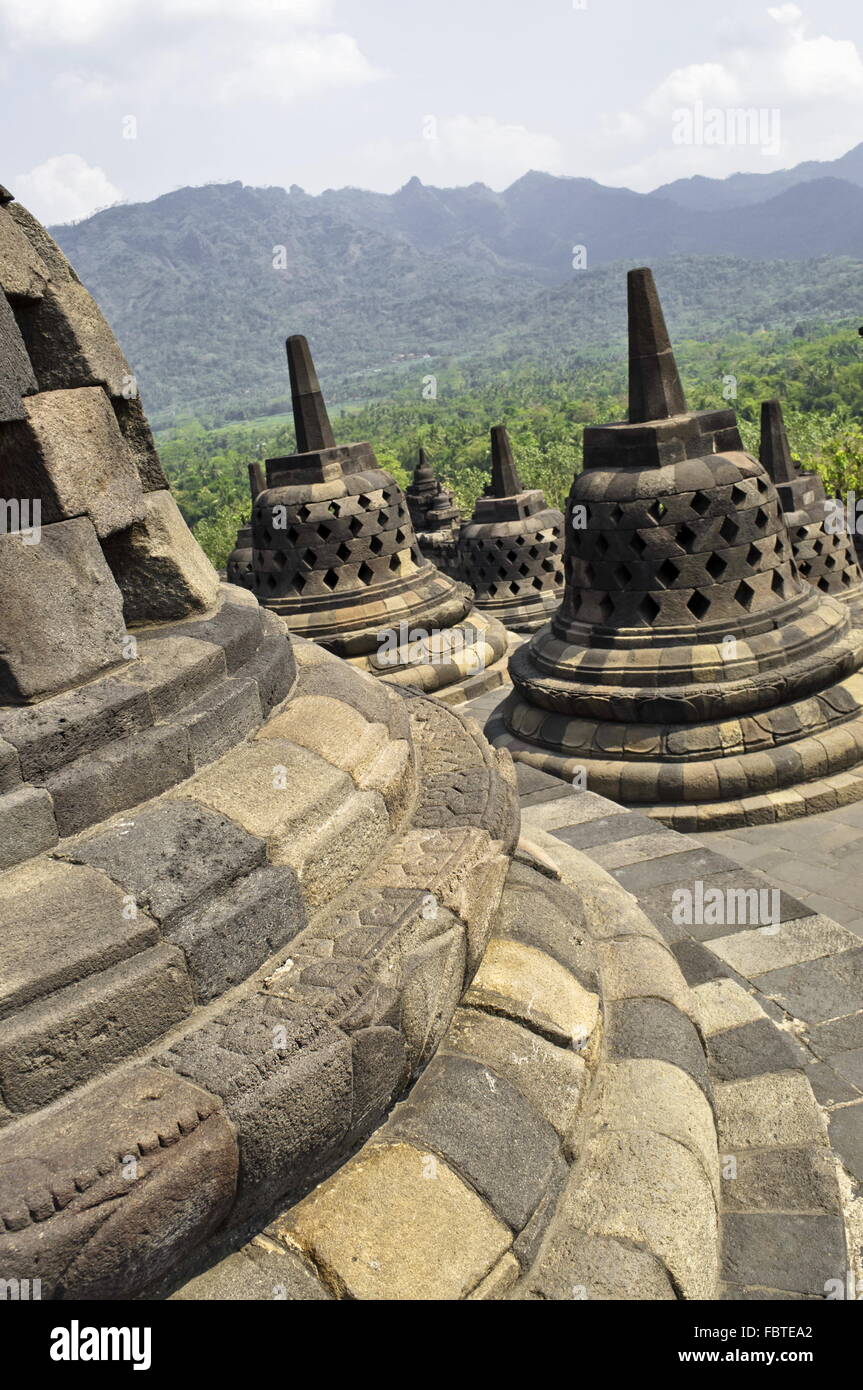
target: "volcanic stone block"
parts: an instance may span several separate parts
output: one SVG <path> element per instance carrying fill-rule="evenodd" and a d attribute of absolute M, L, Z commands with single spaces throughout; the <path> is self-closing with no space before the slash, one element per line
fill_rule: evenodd
<path fill-rule="evenodd" d="M 42 1278 L 42 1298 L 120 1299 L 135 1295 L 224 1222 L 236 1189 L 238 1158 L 233 1130 L 214 1098 L 201 1089 L 155 1068 L 138 1068 L 110 1078 L 39 1117 L 24 1133 L 10 1125 L 0 1135 L 0 1205 L 7 1227 L 0 1237 L 0 1259 L 5 1277 Z"/>
<path fill-rule="evenodd" d="M 729 1282 L 824 1296 L 830 1280 L 840 1279 L 844 1285 L 847 1263 L 843 1223 L 840 1215 L 756 1213 L 730 1213 L 724 1217 L 723 1278 Z"/>
<path fill-rule="evenodd" d="M 183 950 L 199 1003 L 206 1002 L 244 980 L 307 925 L 305 904 L 295 872 L 289 868 L 266 867 L 257 869 L 223 889 L 214 901 L 206 901 L 179 917 L 174 918 L 167 932 L 172 942 Z"/>
<path fill-rule="evenodd" d="M 198 769 L 213 761 L 241 741 L 262 723 L 261 702 L 256 681 L 249 679 L 227 679 L 214 689 L 207 692 L 176 716 L 176 723 L 188 730 L 192 765 Z"/>
<path fill-rule="evenodd" d="M 0 590 L 4 596 L 0 621 L 0 698 L 13 703 L 24 702 L 80 683 L 123 660 L 125 633 L 121 596 L 103 556 L 94 527 L 88 518 L 82 517 L 43 527 L 38 544 L 27 544 L 21 534 L 0 535 Z"/>
<path fill-rule="evenodd" d="M 101 539 L 144 519 L 144 498 L 137 471 L 120 433 L 109 399 L 100 386 L 74 390 L 41 392 L 23 403 L 27 422 L 11 427 L 0 439 L 0 472 L 7 494 L 40 498 L 43 523 L 88 514 Z"/>
<path fill-rule="evenodd" d="M 0 796 L 0 870 L 10 867 L 52 847 L 57 842 L 58 830 L 51 797 L 46 790 L 29 787 L 20 787 Z"/>
<path fill-rule="evenodd" d="M 0 208 L 0 284 L 8 295 L 37 299 L 43 295 L 49 275 L 48 268 L 10 212 L 7 205 Z"/>
<path fill-rule="evenodd" d="M 252 677 L 257 683 L 264 718 L 287 697 L 295 680 L 296 670 L 292 648 L 286 634 L 264 638 L 255 656 L 242 667 L 242 675 Z"/>
<path fill-rule="evenodd" d="M 152 919 L 142 912 L 130 913 L 122 892 L 103 875 L 90 868 L 71 865 L 44 858 L 23 865 L 0 878 L 0 1017 L 4 1017 L 34 1000 L 116 964 L 119 960 L 158 943 L 158 929 Z"/>
<path fill-rule="evenodd" d="M 91 296 L 75 276 L 63 281 L 52 277 L 39 298 L 23 302 L 18 308 L 18 320 L 41 390 L 56 390 L 84 386 L 104 385 L 112 396 L 122 396 L 124 392 L 134 388 L 134 378 L 114 336 Z"/>
<path fill-rule="evenodd" d="M 407 1051 L 403 1037 L 396 1029 L 388 1026 L 373 1026 L 359 1029 L 351 1034 L 353 1050 L 353 1092 L 352 1129 L 355 1135 L 364 1137 L 384 1119 L 394 1098 L 398 1097 L 407 1083 L 410 1069 Z"/>
<path fill-rule="evenodd" d="M 18 750 L 23 778 L 33 780 L 114 740 L 152 726 L 153 720 L 146 692 L 124 680 L 126 672 L 122 670 L 115 675 L 60 694 L 32 706 L 0 709 L 0 731 L 5 739 Z"/>
<path fill-rule="evenodd" d="M 538 1261 L 525 1277 L 514 1296 L 519 1300 L 568 1301 L 577 1296 L 596 1301 L 675 1300 L 677 1295 L 668 1274 L 659 1261 L 647 1250 L 637 1247 L 626 1241 L 604 1236 L 594 1236 L 561 1226 L 554 1230 Z"/>
<path fill-rule="evenodd" d="M 257 655 L 262 641 L 262 612 L 254 598 L 243 591 L 225 585 L 220 586 L 216 609 L 202 618 L 194 618 L 184 622 L 182 629 L 168 628 L 148 632 L 144 642 L 151 648 L 161 641 L 172 640 L 180 630 L 184 639 L 191 639 L 217 647 L 224 653 L 227 672 L 231 675 Z"/>
<path fill-rule="evenodd" d="M 609 1056 L 615 1058 L 638 1058 L 665 1061 L 686 1071 L 710 1100 L 711 1091 L 704 1051 L 696 1029 L 690 1019 L 664 1000 L 631 998 L 611 1003 L 608 1008 L 606 1035 Z"/>
<path fill-rule="evenodd" d="M 453 1300 L 462 1298 L 474 1288 L 511 1245 L 511 1233 L 449 1165 L 411 1144 L 368 1146 L 276 1224 L 275 1233 L 300 1248 L 324 1268 L 343 1295 L 354 1299 L 405 1300 Z"/>
<path fill-rule="evenodd" d="M 716 1088 L 716 1103 L 718 1138 L 721 1152 L 730 1152 L 745 1148 L 799 1147 L 805 1145 L 827 1146 L 825 1122 L 806 1078 L 799 1071 L 787 1071 L 718 1084 Z"/>
<path fill-rule="evenodd" d="M 439 1153 L 465 1176 L 499 1216 L 517 1231 L 526 1224 L 561 1159 L 558 1135 L 511 1084 L 474 1059 L 452 1054 L 435 1057 L 415 1085 L 407 1100 L 398 1105 L 378 1136 L 389 1141 L 404 1140 Z"/>
<path fill-rule="evenodd" d="M 328 1150 L 336 1150 L 350 1128 L 352 1099 L 351 1045 L 349 1039 L 333 1030 L 330 1035 L 286 1058 L 265 1077 L 226 1104 L 227 1111 L 238 1132 L 241 1164 L 236 1216 L 246 1216 L 252 1211 L 263 1212 L 275 1199 L 289 1194 L 295 1198 L 323 1175 L 324 1157 Z"/>
<path fill-rule="evenodd" d="M 58 825 L 63 836 L 74 834 L 99 820 L 158 795 L 188 777 L 192 771 L 187 730 L 167 725 L 158 725 L 111 744 L 79 759 L 46 776 L 44 781 L 53 799 Z"/>
<path fill-rule="evenodd" d="M 138 395 L 112 397 L 112 404 L 121 433 L 137 469 L 144 492 L 158 491 L 169 488 L 169 484 L 163 469 Z"/>
<path fill-rule="evenodd" d="M 0 738 L 0 793 L 12 790 L 21 786 L 22 778 L 20 764 L 17 749 L 4 740 Z"/>
<path fill-rule="evenodd" d="M 254 1300 L 321 1301 L 332 1300 L 332 1295 L 297 1253 L 276 1245 L 263 1235 L 259 1237 L 185 1284 L 171 1296 L 171 1301 L 250 1301 Z"/>
<path fill-rule="evenodd" d="M 585 989 L 560 963 L 536 948 L 505 939 L 493 938 L 465 998 L 465 1003 L 506 1016 L 546 1037 L 554 1044 L 583 1046 L 592 1034 L 598 1020 L 598 996 Z"/>
<path fill-rule="evenodd" d="M 84 863 L 104 872 L 157 918 L 166 927 L 199 902 L 219 897 L 233 880 L 261 866 L 265 860 L 265 844 L 226 818 L 192 801 L 165 800 L 133 817 L 64 847 L 65 856 L 76 863 Z"/>
<path fill-rule="evenodd" d="M 733 1176 L 723 1177 L 722 1200 L 726 1212 L 765 1211 L 837 1212 L 842 1210 L 834 1156 L 824 1148 L 785 1148 L 744 1151 L 734 1154 Z"/>
<path fill-rule="evenodd" d="M 12 311 L 5 296 L 0 292 L 0 369 L 0 423 L 25 419 L 25 411 L 21 398 L 36 391 L 38 387 Z M 4 497 L 8 499 L 11 490 L 6 486 L 5 477 L 0 468 Z M 29 488 L 26 495 L 32 495 Z"/>
<path fill-rule="evenodd" d="M 0 1023 L 0 1092 L 11 1111 L 28 1111 L 50 1103 L 60 1095 L 161 1036 L 170 1027 L 191 1012 L 194 1003 L 182 953 L 170 945 L 155 946 L 30 1005 Z"/>
<path fill-rule="evenodd" d="M 218 575 L 187 527 L 171 494 L 166 491 L 144 493 L 144 518 L 140 523 L 111 537 L 105 545 L 105 554 L 122 592 L 126 619 L 130 623 L 176 620 L 212 607 L 217 600 L 219 589 Z"/>

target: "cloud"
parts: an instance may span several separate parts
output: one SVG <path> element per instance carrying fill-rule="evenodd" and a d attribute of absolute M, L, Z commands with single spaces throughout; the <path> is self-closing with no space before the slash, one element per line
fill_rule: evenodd
<path fill-rule="evenodd" d="M 785 3 L 766 8 L 739 31 L 724 30 L 718 37 L 711 60 L 674 68 L 647 96 L 639 109 L 606 116 L 602 123 L 604 164 L 616 166 L 609 180 L 645 190 L 667 180 L 699 173 L 721 178 L 740 169 L 760 171 L 789 166 L 807 159 L 832 159 L 846 152 L 849 114 L 863 110 L 863 59 L 854 41 L 811 32 L 811 26 L 799 4 Z M 743 132 L 746 123 L 727 120 L 728 138 L 689 144 L 675 142 L 676 113 L 700 106 L 703 112 L 753 110 L 764 113 L 760 129 L 778 132 L 778 139 L 756 137 L 757 122 L 748 123 L 751 139 L 733 138 L 731 131 Z"/>
<path fill-rule="evenodd" d="M 554 173 L 564 168 L 564 152 L 561 143 L 553 135 L 532 131 L 523 125 L 503 123 L 490 116 L 470 116 L 463 114 L 441 118 L 430 114 L 423 117 L 418 138 L 404 141 L 380 140 L 365 146 L 361 153 L 364 166 L 389 188 L 398 187 L 416 173 L 438 184 L 460 184 L 479 180 L 496 189 L 504 188 L 531 168 Z"/>
<path fill-rule="evenodd" d="M 254 99 L 280 103 L 288 103 L 308 94 L 338 86 L 354 85 L 375 80 L 380 74 L 367 60 L 352 37 L 342 32 L 311 37 L 300 36 L 281 43 L 262 42 L 251 46 L 237 65 L 225 74 L 217 93 L 220 99 L 227 102 Z"/>
<path fill-rule="evenodd" d="M 84 218 L 99 208 L 117 202 L 122 196 L 101 168 L 88 165 L 79 154 L 66 154 L 49 158 L 28 173 L 18 175 L 12 188 L 18 200 L 30 209 L 37 218 L 46 223 L 60 223 Z"/>

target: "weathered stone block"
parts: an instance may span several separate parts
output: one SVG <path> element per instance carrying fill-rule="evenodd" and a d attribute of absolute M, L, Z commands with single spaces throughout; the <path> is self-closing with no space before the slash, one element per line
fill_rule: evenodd
<path fill-rule="evenodd" d="M 0 698 L 13 702 L 25 702 L 77 684 L 122 661 L 126 636 L 121 596 L 102 553 L 94 527 L 88 518 L 81 517 L 42 528 L 39 544 L 27 544 L 20 533 L 0 535 L 0 588 L 3 594 L 3 611 L 0 617 Z"/>
<path fill-rule="evenodd" d="M 25 419 L 25 411 L 21 397 L 34 393 L 38 388 L 24 345 L 11 308 L 4 294 L 0 294 L 0 384 L 0 424 Z M 0 482 L 3 497 L 8 500 L 13 490 L 7 487 L 5 473 L 0 466 Z M 32 490 L 28 489 L 25 495 L 30 496 Z"/>
<path fill-rule="evenodd" d="M 308 1254 L 327 1274 L 328 1280 L 344 1298 L 385 1300 L 458 1300 L 472 1291 L 510 1247 L 511 1234 L 470 1187 L 459 1178 L 446 1163 L 407 1143 L 367 1147 L 276 1224 L 275 1230 L 284 1241 Z"/>
<path fill-rule="evenodd" d="M 166 491 L 144 493 L 144 517 L 142 521 L 110 538 L 105 547 L 106 558 L 122 592 L 126 619 L 131 624 L 176 620 L 212 607 L 217 600 L 219 589 L 218 575 L 187 527 L 171 494 Z"/>
<path fill-rule="evenodd" d="M 217 898 L 231 881 L 264 864 L 265 848 L 263 841 L 252 836 L 226 818 L 192 801 L 165 800 L 133 817 L 64 847 L 65 857 L 103 871 L 167 928 L 183 913 L 201 901 Z"/>
<path fill-rule="evenodd" d="M 170 1301 L 249 1301 L 255 1300 L 320 1301 L 332 1299 L 332 1295 L 300 1256 L 263 1236 L 257 1236 L 248 1244 L 185 1284 L 170 1296 Z"/>
<path fill-rule="evenodd" d="M 260 725 L 262 718 L 261 704 L 257 684 L 253 680 L 229 678 L 206 693 L 176 716 L 176 723 L 188 730 L 192 765 L 197 769 L 214 761 L 230 748 L 234 746 Z"/>
<path fill-rule="evenodd" d="M 22 862 L 52 847 L 58 840 L 58 829 L 51 797 L 44 789 L 21 787 L 0 796 L 0 870 Z"/>
<path fill-rule="evenodd" d="M 206 1002 L 247 978 L 306 925 L 305 905 L 295 873 L 291 868 L 263 867 L 221 889 L 215 901 L 207 901 L 172 921 L 168 931 L 169 939 L 183 950 L 199 1003 Z"/>
<path fill-rule="evenodd" d="M 110 742 L 152 725 L 153 720 L 146 692 L 125 680 L 126 671 L 119 671 L 114 675 L 76 688 L 30 706 L 0 709 L 0 731 L 5 739 L 18 750 L 23 778 L 33 780 Z"/>
<path fill-rule="evenodd" d="M 158 725 L 116 742 L 65 766 L 44 778 L 45 783 L 52 796 L 60 834 L 65 836 L 74 834 L 95 822 L 158 795 L 187 777 L 191 770 L 187 730 L 167 725 Z"/>
<path fill-rule="evenodd" d="M 170 946 L 160 944 L 27 1007 L 0 1023 L 0 1092 L 12 1111 L 28 1111 L 50 1103 L 63 1093 L 154 1040 L 191 1011 L 194 1003 L 182 953 Z"/>
<path fill-rule="evenodd" d="M 87 514 L 101 539 L 144 519 L 144 497 L 137 471 L 121 435 L 107 395 L 101 387 L 86 387 L 75 390 L 44 391 L 25 400 L 25 421 L 8 428 L 0 438 L 0 470 L 7 496 L 35 496 L 41 500 L 42 520 L 47 523 Z"/>
<path fill-rule="evenodd" d="M 122 891 L 93 869 L 40 858 L 0 877 L 0 1018 L 32 1001 L 104 969 L 158 941 L 157 925 L 143 912 L 130 917 Z"/>

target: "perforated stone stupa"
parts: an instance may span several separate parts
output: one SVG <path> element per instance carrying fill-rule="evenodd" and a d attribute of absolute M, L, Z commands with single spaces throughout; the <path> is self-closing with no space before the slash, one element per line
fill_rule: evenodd
<path fill-rule="evenodd" d="M 460 513 L 453 494 L 436 476 L 424 449 L 420 447 L 418 459 L 411 484 L 407 488 L 405 494 L 411 519 L 421 553 L 445 573 L 454 578 L 460 578 L 457 539 L 460 522 Z"/>
<path fill-rule="evenodd" d="M 586 776 L 588 787 L 681 828 L 716 827 L 805 814 L 809 809 L 863 796 L 859 766 L 863 752 L 861 634 L 852 627 L 848 605 L 811 588 L 798 570 L 776 488 L 762 465 L 743 450 L 733 410 L 688 413 L 652 275 L 643 269 L 629 273 L 629 420 L 585 431 L 583 472 L 575 478 L 567 506 L 566 591 L 555 618 L 510 658 L 514 690 L 502 710 L 516 756 L 563 774 Z"/>
<path fill-rule="evenodd" d="M 560 512 L 547 506 L 542 490 L 525 490 L 519 479 L 505 426 L 494 426 L 491 431 L 491 483 L 485 494 L 477 501 L 472 518 L 461 527 L 458 543 L 462 577 L 474 590 L 477 607 L 499 619 L 510 631 L 529 634 L 544 624 L 559 605 L 563 594 L 564 518 Z"/>
<path fill-rule="evenodd" d="M 860 623 L 863 597 L 863 578 L 853 542 L 854 531 L 849 529 L 841 507 L 829 507 L 823 483 L 817 473 L 804 471 L 800 463 L 792 458 L 779 399 L 762 402 L 761 418 L 760 461 L 774 484 L 782 506 L 796 564 L 803 578 L 821 593 L 844 599 L 849 603 L 855 622 Z"/>
<path fill-rule="evenodd" d="M 266 461 L 266 488 L 256 497 L 253 511 L 254 587 L 260 601 L 287 621 L 291 629 L 389 680 L 430 690 L 451 686 L 470 676 L 487 671 L 505 654 L 507 638 L 501 625 L 473 608 L 471 589 L 442 573 L 420 553 L 403 492 L 393 478 L 379 467 L 369 443 L 336 445 L 306 340 L 298 335 L 287 342 L 298 453 Z"/>

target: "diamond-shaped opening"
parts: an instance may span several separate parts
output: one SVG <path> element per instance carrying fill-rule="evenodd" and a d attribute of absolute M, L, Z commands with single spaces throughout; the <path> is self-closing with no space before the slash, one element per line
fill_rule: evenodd
<path fill-rule="evenodd" d="M 756 480 L 756 486 L 758 491 L 763 495 L 769 491 L 769 484 L 764 478 L 759 476 Z"/>
<path fill-rule="evenodd" d="M 523 546 L 525 543 L 525 538 L 522 536 L 517 536 L 515 542 L 516 546 Z"/>
<path fill-rule="evenodd" d="M 549 573 L 553 572 L 554 568 L 554 564 L 551 560 L 545 559 L 541 562 L 541 567 L 544 571 Z"/>
<path fill-rule="evenodd" d="M 374 572 L 366 562 L 362 562 L 358 570 L 358 578 L 360 582 L 366 585 L 370 584 L 374 578 Z"/>
<path fill-rule="evenodd" d="M 814 553 L 819 555 L 823 553 L 824 547 L 823 540 L 819 538 L 815 542 L 813 546 Z"/>
<path fill-rule="evenodd" d="M 768 512 L 763 507 L 759 507 L 755 514 L 755 523 L 760 529 L 766 526 L 770 518 Z"/>
<path fill-rule="evenodd" d="M 341 513 L 341 508 L 339 503 L 335 501 L 331 501 L 328 505 L 328 510 L 334 517 L 339 518 Z"/>
<path fill-rule="evenodd" d="M 510 591 L 514 594 L 518 594 L 519 590 L 519 585 L 516 581 L 511 581 L 509 585 Z"/>
<path fill-rule="evenodd" d="M 306 585 L 306 580 L 304 576 L 298 573 L 294 578 L 292 582 L 294 588 L 298 593 L 302 593 Z"/>
<path fill-rule="evenodd" d="M 495 597 L 497 592 L 497 586 L 493 583 L 488 586 L 488 592 L 491 597 Z"/>
<path fill-rule="evenodd" d="M 691 553 L 693 547 L 697 540 L 697 535 L 689 526 L 685 524 L 678 529 L 675 537 L 676 541 L 687 553 Z"/>
<path fill-rule="evenodd" d="M 804 577 L 808 577 L 812 567 L 810 562 L 804 560 L 799 562 L 799 568 Z"/>
<path fill-rule="evenodd" d="M 732 487 L 730 497 L 732 502 L 736 505 L 740 505 L 746 500 L 748 495 L 746 490 L 740 486 L 736 485 Z"/>
<path fill-rule="evenodd" d="M 400 528 L 395 531 L 395 537 L 396 543 L 400 545 L 403 544 L 406 538 L 403 530 Z"/>
<path fill-rule="evenodd" d="M 785 551 L 785 542 L 784 537 L 779 534 L 777 534 L 774 540 L 774 550 L 775 554 L 780 555 Z"/>
<path fill-rule="evenodd" d="M 706 615 L 710 607 L 710 602 L 708 598 L 697 589 L 689 599 L 686 606 L 697 620 L 703 619 Z"/>
<path fill-rule="evenodd" d="M 837 562 L 836 555 L 828 555 L 825 561 L 826 567 L 831 570 L 835 569 Z"/>
<path fill-rule="evenodd" d="M 261 534 L 261 538 L 267 546 L 272 540 L 272 535 L 269 529 L 264 528 Z"/>
<path fill-rule="evenodd" d="M 846 571 L 842 572 L 841 580 L 842 584 L 848 587 L 852 582 L 850 574 Z"/>
<path fill-rule="evenodd" d="M 804 527 L 800 527 L 796 529 L 795 537 L 797 541 L 802 541 L 806 539 L 807 535 L 808 528 Z"/>
<path fill-rule="evenodd" d="M 533 578 L 532 583 L 533 587 L 538 590 L 542 590 L 543 586 L 543 582 L 538 578 Z"/>
<path fill-rule="evenodd" d="M 612 525 L 616 526 L 624 516 L 624 512 L 621 506 L 617 502 L 610 508 L 609 517 Z"/>
<path fill-rule="evenodd" d="M 334 590 L 338 583 L 339 579 L 338 573 L 334 569 L 329 569 L 322 575 L 322 581 L 330 590 Z"/>
<path fill-rule="evenodd" d="M 657 578 L 664 588 L 670 587 L 679 577 L 680 572 L 677 566 L 670 560 L 666 558 L 657 570 Z"/>
<path fill-rule="evenodd" d="M 293 525 L 287 529 L 286 536 L 291 544 L 295 544 L 299 536 L 298 530 Z"/>
<path fill-rule="evenodd" d="M 613 576 L 616 582 L 623 587 L 631 581 L 632 577 L 630 569 L 624 564 L 618 564 L 613 572 Z M 553 569 L 553 565 L 547 562 L 543 562 L 543 568 L 549 570 Z"/>
<path fill-rule="evenodd" d="M 727 569 L 727 564 L 718 554 L 712 553 L 705 566 L 707 572 L 714 581 L 718 581 Z"/>
<path fill-rule="evenodd" d="M 385 503 L 389 503 L 392 498 L 392 492 L 388 489 L 384 489 L 382 492 L 382 497 Z"/>
<path fill-rule="evenodd" d="M 357 497 L 357 504 L 361 509 L 371 508 L 373 504 L 370 496 L 362 494 Z"/>
<path fill-rule="evenodd" d="M 648 624 L 652 624 L 658 616 L 661 610 L 660 606 L 648 593 L 642 600 L 639 606 L 638 611 L 643 620 Z"/>
<path fill-rule="evenodd" d="M 351 556 L 351 550 L 345 543 L 341 543 L 337 549 L 336 553 L 338 557 L 344 562 L 348 561 Z"/>
<path fill-rule="evenodd" d="M 601 619 L 605 622 L 610 618 L 614 610 L 614 605 L 612 600 L 608 594 L 604 594 L 600 600 L 598 607 Z"/>
<path fill-rule="evenodd" d="M 734 596 L 736 602 L 746 610 L 750 610 L 755 597 L 755 590 L 745 581 L 741 581 L 736 590 Z"/>
<path fill-rule="evenodd" d="M 651 505 L 648 509 L 647 515 L 651 517 L 655 522 L 659 523 L 667 512 L 668 508 L 661 500 L 657 499 Z"/>
<path fill-rule="evenodd" d="M 316 533 L 323 541 L 328 541 L 332 533 L 332 529 L 327 523 L 321 523 L 316 528 Z"/>
<path fill-rule="evenodd" d="M 830 589 L 830 585 L 829 580 L 823 576 L 817 581 L 817 586 L 823 593 L 828 593 Z"/>
<path fill-rule="evenodd" d="M 539 554 L 540 554 L 539 549 L 535 546 L 531 546 L 527 554 L 532 558 L 538 558 Z"/>
<path fill-rule="evenodd" d="M 590 564 L 585 564 L 583 568 L 583 583 L 590 588 L 593 584 L 593 571 Z M 565 559 L 565 567 L 568 575 L 571 573 L 571 563 Z"/>
<path fill-rule="evenodd" d="M 641 558 L 647 549 L 647 543 L 638 532 L 632 534 L 631 543 L 632 548 L 638 557 Z"/>
<path fill-rule="evenodd" d="M 710 497 L 701 491 L 697 491 L 693 496 L 690 504 L 692 508 L 699 516 L 703 516 L 712 503 Z"/>
<path fill-rule="evenodd" d="M 303 563 L 310 569 L 314 567 L 316 560 L 315 552 L 310 549 L 306 549 L 300 557 Z"/>
<path fill-rule="evenodd" d="M 518 557 L 516 552 L 509 550 L 506 557 L 510 563 L 514 563 Z"/>
<path fill-rule="evenodd" d="M 784 597 L 785 585 L 784 578 L 777 569 L 773 574 L 771 582 L 771 587 L 774 593 L 780 597 Z"/>
<path fill-rule="evenodd" d="M 550 554 L 557 554 L 559 550 L 559 547 L 556 543 L 552 542 L 548 546 L 548 550 Z"/>
<path fill-rule="evenodd" d="M 348 528 L 353 536 L 357 536 L 362 529 L 362 520 L 357 516 L 352 516 L 348 523 Z"/>
<path fill-rule="evenodd" d="M 596 545 L 596 550 L 599 555 L 605 555 L 609 548 L 609 543 L 604 535 L 601 533 L 597 536 Z"/>
<path fill-rule="evenodd" d="M 304 503 L 298 510 L 297 514 L 299 519 L 304 522 L 308 520 L 311 515 L 311 510 Z"/>
<path fill-rule="evenodd" d="M 731 516 L 726 516 L 723 521 L 719 529 L 719 534 L 727 543 L 731 544 L 737 539 L 740 528 L 736 521 Z"/>
<path fill-rule="evenodd" d="M 761 551 L 757 545 L 754 543 L 749 546 L 747 553 L 747 563 L 753 567 L 761 563 Z"/>
<path fill-rule="evenodd" d="M 519 572 L 522 576 L 526 577 L 529 573 L 529 568 L 525 563 L 519 566 Z"/>
<path fill-rule="evenodd" d="M 388 567 L 392 573 L 400 570 L 400 558 L 398 554 L 392 554 L 388 563 Z"/>
<path fill-rule="evenodd" d="M 375 554 L 380 554 L 383 548 L 383 540 L 378 536 L 372 536 L 368 542 L 370 550 Z"/>
<path fill-rule="evenodd" d="M 273 565 L 280 570 L 283 570 L 288 558 L 285 552 L 281 551 L 275 551 L 272 556 Z"/>

